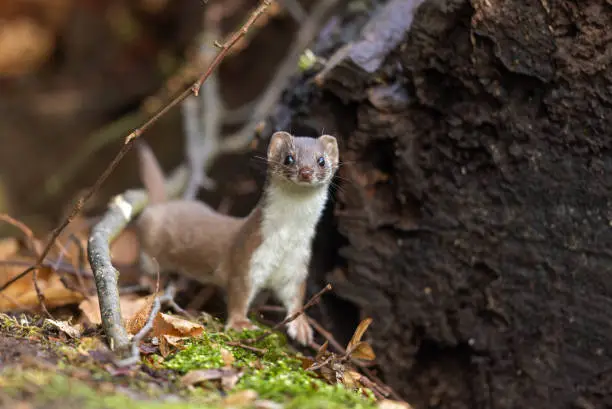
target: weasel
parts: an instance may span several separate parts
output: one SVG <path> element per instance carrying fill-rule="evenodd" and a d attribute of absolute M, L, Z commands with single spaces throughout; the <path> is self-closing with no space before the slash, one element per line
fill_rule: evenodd
<path fill-rule="evenodd" d="M 288 317 L 302 308 L 314 234 L 328 198 L 328 189 L 338 167 L 339 153 L 336 137 L 325 135 L 315 138 L 293 136 L 286 132 L 276 132 L 271 137 L 267 152 L 267 177 L 260 200 L 247 217 L 240 218 L 223 215 L 202 202 L 190 200 L 176 200 L 166 201 L 163 174 L 152 152 L 142 143 L 138 145 L 141 177 L 149 194 L 151 203 L 138 218 L 137 224 L 144 254 L 143 260 L 154 258 L 162 271 L 174 270 L 200 282 L 213 284 L 225 289 L 228 318 L 226 327 L 238 330 L 255 327 L 247 317 L 249 307 L 258 291 L 269 289 L 285 307 Z M 287 324 L 287 335 L 305 346 L 312 341 L 313 332 L 304 314 Z"/>

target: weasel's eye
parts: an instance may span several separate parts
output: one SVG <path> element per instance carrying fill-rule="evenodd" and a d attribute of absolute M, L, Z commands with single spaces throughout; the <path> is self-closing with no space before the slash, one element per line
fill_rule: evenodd
<path fill-rule="evenodd" d="M 295 161 L 293 155 L 288 155 L 285 157 L 284 164 L 288 166 L 293 165 Z"/>
<path fill-rule="evenodd" d="M 325 165 L 325 159 L 323 157 L 319 157 L 317 161 L 317 162 L 320 167 L 324 167 Z"/>

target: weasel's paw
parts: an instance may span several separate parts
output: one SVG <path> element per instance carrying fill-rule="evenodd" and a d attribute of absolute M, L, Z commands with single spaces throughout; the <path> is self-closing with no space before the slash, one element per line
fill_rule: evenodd
<path fill-rule="evenodd" d="M 303 345 L 309 345 L 313 340 L 313 331 L 305 316 L 303 314 L 287 324 L 287 332 L 290 337 L 298 342 Z"/>
<path fill-rule="evenodd" d="M 232 329 L 240 332 L 241 331 L 246 329 L 251 330 L 259 329 L 258 328 L 258 326 L 254 324 L 249 320 L 245 318 L 243 319 L 230 319 L 227 323 L 225 327 L 226 331 L 230 329 Z"/>

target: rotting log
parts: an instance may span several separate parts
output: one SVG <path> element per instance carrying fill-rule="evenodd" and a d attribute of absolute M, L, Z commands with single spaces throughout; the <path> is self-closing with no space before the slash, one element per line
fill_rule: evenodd
<path fill-rule="evenodd" d="M 417 408 L 528 408 L 603 407 L 612 403 L 612 284 L 610 273 L 612 258 L 612 154 L 612 36 L 612 7 L 605 0 L 445 0 L 428 0 L 419 6 L 410 27 L 374 14 L 361 37 L 351 37 L 355 19 L 341 15 L 311 49 L 334 63 L 321 74 L 306 72 L 290 86 L 267 126 L 309 133 L 336 133 L 341 139 L 341 188 L 317 239 L 338 249 L 333 271 L 325 277 L 313 270 L 312 281 L 330 279 L 337 295 L 357 306 L 362 315 L 374 317 L 370 335 L 384 379 Z M 402 15 L 411 0 L 387 2 L 387 16 Z M 400 38 L 389 51 L 379 39 L 395 37 L 401 28 Z M 355 38 L 349 47 L 338 39 Z M 345 313 L 334 318 L 339 329 Z M 326 265 L 315 252 L 315 265 Z M 338 232 L 338 240 L 325 239 Z"/>
<path fill-rule="evenodd" d="M 118 281 L 119 273 L 111 263 L 110 244 L 120 233 L 130 221 L 144 209 L 148 202 L 148 197 L 146 191 L 141 189 L 133 189 L 116 196 L 112 200 L 107 211 L 98 223 L 93 226 L 88 241 L 88 258 L 95 280 L 103 328 L 111 348 L 121 354 L 129 353 L 130 341 L 122 319 L 120 305 Z M 186 166 L 179 166 L 168 179 L 166 189 L 169 197 L 178 197 L 187 185 L 189 173 Z"/>

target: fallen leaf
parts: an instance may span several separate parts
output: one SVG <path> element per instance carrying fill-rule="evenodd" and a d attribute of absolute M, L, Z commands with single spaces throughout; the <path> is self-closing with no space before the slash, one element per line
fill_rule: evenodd
<path fill-rule="evenodd" d="M 301 368 L 305 370 L 311 367 L 315 362 L 316 361 L 311 358 L 302 356 L 297 356 L 297 357 L 301 362 Z"/>
<path fill-rule="evenodd" d="M 386 399 L 384 399 L 378 402 L 378 408 L 381 409 L 412 409 L 412 406 L 406 402 L 392 400 Z"/>
<path fill-rule="evenodd" d="M 139 332 L 144 326 L 149 318 L 154 301 L 157 294 L 153 294 L 143 299 L 144 300 L 137 311 L 131 317 L 127 318 L 123 316 L 128 333 L 133 334 L 133 335 Z"/>
<path fill-rule="evenodd" d="M 195 337 L 199 335 L 204 331 L 204 327 L 202 325 L 174 316 L 162 313 L 159 313 L 154 321 L 153 330 L 153 334 L 159 338 L 162 335 L 171 335 L 178 336 Z"/>
<path fill-rule="evenodd" d="M 50 319 L 46 319 L 45 322 L 47 322 L 61 331 L 68 335 L 69 337 L 77 339 L 80 337 L 82 330 L 81 326 L 72 325 L 65 321 L 58 321 Z"/>
<path fill-rule="evenodd" d="M 358 359 L 367 360 L 375 360 L 376 356 L 370 344 L 366 342 L 362 341 L 353 346 L 352 350 L 350 353 L 351 357 Z"/>
<path fill-rule="evenodd" d="M 227 407 L 240 407 L 249 406 L 257 399 L 258 395 L 256 391 L 247 389 L 236 393 L 233 393 L 222 400 L 222 406 Z"/>
<path fill-rule="evenodd" d="M 79 293 L 65 288 L 58 274 L 49 267 L 42 267 L 37 270 L 37 282 L 44 296 L 46 308 L 51 308 L 78 303 L 83 300 L 83 296 Z M 17 309 L 24 310 L 38 310 L 40 309 L 38 296 L 34 287 L 32 274 L 29 274 L 15 281 L 14 283 L 0 294 L 0 312 Z M 24 267 L 17 265 L 0 265 L 0 286 L 22 273 Z M 11 257 L 11 261 L 19 261 L 33 264 L 34 260 L 24 257 L 16 257 Z"/>
<path fill-rule="evenodd" d="M 342 383 L 349 388 L 357 388 L 362 386 L 360 382 L 359 382 L 361 378 L 361 374 L 355 371 L 346 371 L 343 375 Z"/>
<path fill-rule="evenodd" d="M 327 339 L 319 348 L 315 357 L 315 361 L 319 362 L 324 358 L 325 358 L 327 354 L 328 343 Z"/>
<path fill-rule="evenodd" d="M 371 318 L 366 318 L 360 322 L 347 346 L 347 351 L 351 351 L 354 346 L 355 345 L 360 342 L 365 332 L 369 326 L 371 324 L 372 320 Z"/>
<path fill-rule="evenodd" d="M 120 305 L 122 316 L 125 320 L 129 320 L 144 306 L 147 301 L 147 298 L 138 296 L 131 294 L 120 296 Z M 79 309 L 81 310 L 86 321 L 93 325 L 97 325 L 101 324 L 101 319 L 98 298 L 97 296 L 90 296 L 82 301 L 79 305 Z"/>
<path fill-rule="evenodd" d="M 159 345 L 160 353 L 164 358 L 171 354 L 175 350 L 181 348 L 183 345 L 183 341 L 187 339 L 187 337 L 169 335 L 164 334 L 159 337 Z"/>

